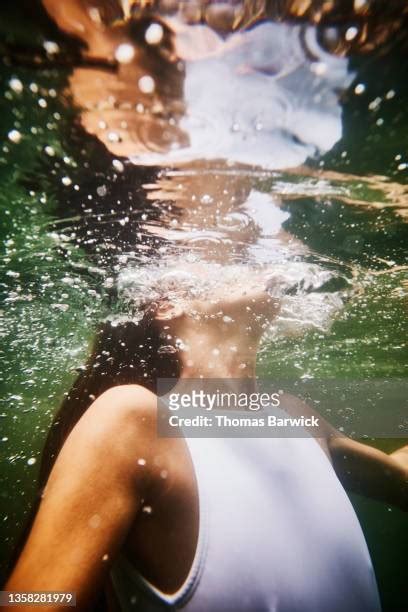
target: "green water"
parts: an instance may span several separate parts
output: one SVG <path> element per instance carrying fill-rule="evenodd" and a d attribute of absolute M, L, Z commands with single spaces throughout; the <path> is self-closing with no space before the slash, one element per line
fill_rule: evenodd
<path fill-rule="evenodd" d="M 76 115 L 63 95 L 67 74 L 62 69 L 41 69 L 3 64 L 0 69 L 0 129 L 3 144 L 0 153 L 0 195 L 2 258 L 0 263 L 1 319 L 1 397 L 0 412 L 1 434 L 1 565 L 3 573 L 13 544 L 26 515 L 35 484 L 40 450 L 51 419 L 83 360 L 96 324 L 109 310 L 109 301 L 99 275 L 88 267 L 96 262 L 88 248 L 63 237 L 70 216 L 77 214 L 74 206 L 65 202 L 61 177 L 69 176 L 73 183 L 84 181 L 84 152 L 80 154 L 78 142 L 71 134 Z M 317 253 L 358 271 L 360 291 L 350 300 L 328 333 L 311 331 L 298 338 L 283 338 L 264 346 L 259 361 L 259 375 L 289 377 L 303 373 L 324 378 L 389 378 L 406 376 L 407 353 L 406 348 L 408 306 L 406 264 L 407 222 L 382 185 L 375 187 L 351 178 L 346 184 L 353 204 L 338 196 L 284 196 L 283 208 L 291 214 L 285 229 L 303 241 Z M 392 53 L 353 60 L 358 75 L 355 81 L 365 83 L 365 95 L 346 98 L 343 105 L 344 136 L 329 155 L 308 165 L 312 168 L 319 167 L 356 176 L 381 175 L 403 188 L 407 185 L 408 169 L 400 166 L 408 160 L 408 83 L 403 72 L 400 52 L 396 48 Z M 407 609 L 408 598 L 406 552 L 408 548 L 407 518 L 395 508 L 353 496 L 352 500 L 362 524 L 373 559 L 385 611 L 395 612 Z M 8 43 L 34 44 L 51 35 L 57 37 L 50 24 L 35 13 L 29 36 L 23 25 L 27 3 L 7 9 L 7 29 L 2 19 L 1 38 Z M 402 440 L 373 440 L 376 445 L 388 451 L 402 444 Z M 276 177 L 262 180 L 257 188 L 267 193 L 275 191 Z M 11 77 L 18 78 L 24 87 L 22 93 L 15 93 L 8 84 Z M 382 99 L 379 111 L 369 112 L 366 105 L 378 96 Z M 281 175 L 279 180 L 302 185 L 306 178 Z M 19 143 L 11 142 L 6 135 L 14 128 L 23 135 Z M 85 140 L 80 145 L 91 156 L 94 144 Z M 45 147 L 52 147 L 53 156 L 45 154 Z M 371 202 L 380 202 L 385 206 L 373 208 Z M 385 96 L 391 89 L 396 95 Z"/>

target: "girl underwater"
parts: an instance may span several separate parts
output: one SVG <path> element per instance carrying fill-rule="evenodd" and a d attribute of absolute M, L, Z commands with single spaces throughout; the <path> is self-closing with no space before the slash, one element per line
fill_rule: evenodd
<path fill-rule="evenodd" d="M 120 176 L 129 176 L 135 168 L 161 165 L 181 167 L 183 190 L 177 190 L 178 170 L 159 176 L 154 186 L 145 181 L 148 202 L 171 192 L 177 215 L 163 207 L 164 222 L 140 223 L 150 238 L 149 255 L 157 241 L 176 241 L 181 253 L 198 228 L 206 232 L 204 241 L 194 243 L 199 262 L 176 263 L 177 272 L 155 274 L 145 265 L 142 290 L 135 291 L 133 274 L 125 270 L 115 281 L 128 306 L 127 316 L 108 319 L 100 329 L 88 361 L 61 406 L 46 441 L 39 481 L 39 498 L 23 546 L 5 587 L 9 591 L 73 591 L 79 611 L 102 607 L 148 612 L 180 608 L 190 612 L 263 612 L 378 611 L 380 606 L 376 583 L 365 540 L 345 489 L 407 509 L 408 446 L 388 454 L 342 436 L 323 420 L 318 436 L 275 438 L 216 438 L 162 437 L 157 433 L 158 379 L 171 380 L 174 393 L 188 380 L 224 379 L 232 392 L 244 381 L 249 390 L 256 389 L 256 361 L 261 339 L 289 307 L 285 294 L 298 293 L 296 307 L 311 303 L 299 289 L 298 266 L 289 265 L 308 250 L 282 228 L 286 214 L 262 192 L 249 189 L 239 170 L 248 163 L 275 169 L 301 165 L 309 155 L 328 151 L 340 137 L 342 124 L 336 89 L 352 81 L 345 58 L 324 52 L 323 57 L 329 69 L 327 75 L 311 72 L 304 42 L 317 54 L 315 28 L 265 22 L 226 38 L 199 24 L 193 31 L 171 16 L 166 22 L 144 18 L 123 20 L 123 3 L 43 2 L 46 10 L 64 32 L 81 40 L 88 65 L 75 68 L 70 76 L 69 91 L 78 108 L 82 128 L 103 144 Z M 310 407 L 294 397 L 284 396 L 281 409 L 289 414 L 312 414 Z M 244 266 L 235 262 L 258 257 L 271 245 L 272 239 L 276 261 Z M 310 287 L 320 289 L 332 276 L 310 267 Z M 327 318 L 341 306 L 337 295 L 327 293 L 315 305 L 328 304 Z M 230 216 L 224 240 L 211 240 L 220 216 Z M 208 168 L 213 159 L 224 160 L 218 180 L 210 184 Z M 211 125 L 199 123 L 203 109 L 210 109 Z M 175 239 L 177 223 L 191 230 Z M 200 156 L 198 177 L 189 172 Z M 97 194 L 102 201 L 111 194 L 101 187 Z M 224 118 L 237 110 L 232 127 Z M 237 173 L 229 173 L 231 160 L 238 167 Z M 288 99 L 293 121 L 287 122 Z M 207 206 L 217 200 L 217 213 Z M 237 223 L 237 214 L 245 217 L 246 223 Z"/>
<path fill-rule="evenodd" d="M 221 284 L 206 299 L 189 297 L 177 274 L 169 294 L 140 306 L 144 316 L 138 321 L 107 321 L 99 332 L 92 355 L 57 414 L 45 447 L 40 484 L 43 488 L 39 508 L 23 550 L 5 588 L 12 591 L 73 591 L 78 609 L 90 609 L 110 576 L 113 586 L 109 596 L 110 606 L 119 601 L 119 609 L 161 610 L 166 609 L 204 610 L 357 611 L 380 610 L 375 578 L 361 528 L 343 487 L 407 509 L 408 446 L 388 454 L 334 433 L 330 425 L 322 425 L 317 438 L 209 438 L 159 437 L 157 430 L 156 380 L 173 378 L 174 392 L 185 379 L 224 379 L 232 391 L 242 378 L 254 390 L 256 354 L 263 332 L 279 312 L 280 300 L 271 295 L 271 278 L 251 270 L 240 274 L 240 284 Z M 306 404 L 288 395 L 280 406 L 288 413 L 311 414 Z M 208 264 L 187 269 L 204 284 L 208 279 Z"/>

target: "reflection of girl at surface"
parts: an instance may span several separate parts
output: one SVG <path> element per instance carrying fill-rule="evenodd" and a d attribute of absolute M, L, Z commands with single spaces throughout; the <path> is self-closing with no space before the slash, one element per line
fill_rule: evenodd
<path fill-rule="evenodd" d="M 80 112 L 80 121 L 87 132 L 96 135 L 113 155 L 128 157 L 135 164 L 171 165 L 199 160 L 228 160 L 238 163 L 272 169 L 293 167 L 301 164 L 311 155 L 328 151 L 341 136 L 341 109 L 338 95 L 351 83 L 353 76 L 348 67 L 348 59 L 328 53 L 319 45 L 317 28 L 307 25 L 292 25 L 262 21 L 251 29 L 221 35 L 203 23 L 189 26 L 173 13 L 160 22 L 150 16 L 137 20 L 120 21 L 120 4 L 116 20 L 107 18 L 110 9 L 102 2 L 97 10 L 94 3 L 72 0 L 63 4 L 48 0 L 43 0 L 43 4 L 62 29 L 85 42 L 84 56 L 88 62 L 105 59 L 106 67 L 76 66 L 69 78 L 70 93 Z"/>
<path fill-rule="evenodd" d="M 206 300 L 190 300 L 172 290 L 170 298 L 146 304 L 143 319 L 137 324 L 131 321 L 107 323 L 101 332 L 91 358 L 64 403 L 47 442 L 43 463 L 43 485 L 53 464 L 30 535 L 6 587 L 10 590 L 47 590 L 76 591 L 79 609 L 90 608 L 111 571 L 114 596 L 124 609 L 159 610 L 175 604 L 192 611 L 267 610 L 314 612 L 379 610 L 377 589 L 366 545 L 356 517 L 340 481 L 350 489 L 406 508 L 407 448 L 389 455 L 343 437 L 332 437 L 330 428 L 321 430 L 321 438 L 245 439 L 207 439 L 162 438 L 157 436 L 155 382 L 156 377 L 200 378 L 253 379 L 257 349 L 263 330 L 277 314 L 280 303 L 267 292 L 265 275 L 253 273 L 241 276 L 240 285 L 224 287 Z M 307 413 L 308 408 L 293 398 L 287 398 L 282 406 L 289 412 Z M 205 269 L 195 268 L 196 276 L 206 283 Z"/>
<path fill-rule="evenodd" d="M 157 377 L 254 379 L 257 348 L 263 332 L 281 307 L 262 272 L 243 268 L 234 282 L 218 282 L 206 296 L 179 293 L 181 276 L 172 290 L 137 304 L 144 313 L 142 320 L 106 323 L 98 336 L 93 354 L 63 405 L 47 441 L 40 484 L 45 487 L 39 509 L 24 549 L 7 584 L 7 589 L 76 591 L 79 610 L 90 608 L 110 575 L 114 589 L 108 589 L 110 606 L 150 611 L 183 606 L 192 612 L 226 611 L 335 612 L 379 610 L 377 591 L 369 556 L 358 522 L 339 480 L 350 489 L 406 508 L 407 449 L 389 455 L 341 437 L 332 437 L 329 427 L 316 439 L 190 439 L 159 438 L 156 433 L 156 383 Z M 280 74 L 291 92 L 290 77 L 279 66 L 265 63 L 271 52 L 264 34 L 271 24 L 236 38 L 238 53 L 207 30 L 202 31 L 205 63 L 187 65 L 185 80 L 171 44 L 143 54 L 137 45 L 145 30 L 118 25 L 107 31 L 89 3 L 76 1 L 60 3 L 44 0 L 44 4 L 62 28 L 86 42 L 90 55 L 120 60 L 117 74 L 85 68 L 74 70 L 69 85 L 84 128 L 96 136 L 117 158 L 114 167 L 120 174 L 130 155 L 135 163 L 159 163 L 151 151 L 168 154 L 167 161 L 191 161 L 201 150 L 205 159 L 214 155 L 214 142 L 208 145 L 200 139 L 205 132 L 185 110 L 211 106 L 222 130 L 217 154 L 243 164 L 260 162 L 271 168 L 302 163 L 308 154 L 330 148 L 340 134 L 340 108 L 334 95 L 335 86 L 349 83 L 345 59 L 325 57 L 336 65 L 327 77 L 335 80 L 321 89 L 319 61 L 311 71 L 294 34 L 292 73 L 299 69 L 309 75 L 307 111 L 312 107 L 326 127 L 320 134 L 309 127 L 310 115 L 286 106 L 289 95 L 273 85 L 273 74 Z M 297 254 L 304 248 L 280 231 L 284 213 L 276 211 L 276 225 L 265 212 L 265 195 L 255 191 L 250 198 L 245 180 L 221 172 L 210 186 L 202 164 L 200 173 L 180 179 L 169 174 L 146 188 L 149 198 L 175 201 L 180 222 L 202 231 L 218 226 L 223 216 L 246 212 L 248 223 L 227 229 L 232 247 L 223 241 L 206 256 L 207 264 L 193 267 L 197 285 L 206 284 L 212 269 L 207 261 L 235 262 L 236 254 L 249 260 L 260 239 L 276 235 L 280 246 L 290 242 Z M 228 98 L 229 88 L 223 88 L 225 105 L 236 102 L 241 117 L 226 132 L 222 105 L 208 97 L 190 98 L 198 84 L 227 70 L 233 70 L 237 96 Z M 260 95 L 273 88 L 274 122 L 268 124 L 269 115 L 262 116 L 263 98 L 244 108 L 238 96 L 248 87 Z M 145 228 L 150 234 L 172 239 L 173 224 L 160 223 Z M 181 27 L 178 54 L 186 59 L 194 47 Z M 254 40 L 268 51 L 248 63 L 241 49 L 249 51 Z M 309 410 L 295 399 L 287 398 L 284 407 L 289 413 Z M 282 33 L 297 33 L 286 26 L 274 29 L 276 45 Z M 217 214 L 206 207 L 205 197 L 217 202 Z M 151 80 L 140 81 L 149 71 L 155 76 L 154 95 Z M 100 198 L 109 197 L 109 186 L 98 191 Z M 268 146 L 282 156 L 267 157 Z M 137 56 L 125 45 L 134 42 Z"/>

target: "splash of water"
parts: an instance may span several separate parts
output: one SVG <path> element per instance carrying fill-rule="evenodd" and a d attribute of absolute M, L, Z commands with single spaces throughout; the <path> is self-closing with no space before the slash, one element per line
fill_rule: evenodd
<path fill-rule="evenodd" d="M 277 335 L 296 335 L 310 329 L 326 331 L 330 328 L 334 317 L 342 308 L 351 288 L 350 280 L 337 272 L 328 270 L 319 265 L 293 261 L 271 266 L 229 265 L 204 262 L 189 264 L 183 262 L 168 261 L 159 265 L 141 268 L 123 268 L 118 277 L 118 293 L 126 312 L 132 312 L 131 320 L 140 320 L 145 307 L 152 302 L 167 300 L 174 303 L 193 303 L 197 301 L 211 302 L 215 295 L 217 300 L 228 299 L 230 287 L 237 287 L 264 290 L 281 302 L 281 312 L 272 323 L 267 333 Z M 341 286 L 341 290 L 329 290 L 332 284 Z M 112 320 L 123 320 L 115 315 Z"/>

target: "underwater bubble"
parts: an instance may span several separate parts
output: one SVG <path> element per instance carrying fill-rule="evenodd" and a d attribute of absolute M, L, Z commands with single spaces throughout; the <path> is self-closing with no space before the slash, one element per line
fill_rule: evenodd
<path fill-rule="evenodd" d="M 124 164 L 119 160 L 117 159 L 115 159 L 112 161 L 112 165 L 117 172 L 123 172 L 124 170 Z"/>
<path fill-rule="evenodd" d="M 141 92 L 147 94 L 151 94 L 154 92 L 155 88 L 155 82 L 153 78 L 149 75 L 145 75 L 140 78 L 138 82 L 138 86 Z"/>
<path fill-rule="evenodd" d="M 69 304 L 63 303 L 55 303 L 51 305 L 51 307 L 62 312 L 66 312 L 69 308 Z"/>
<path fill-rule="evenodd" d="M 117 143 L 121 141 L 121 137 L 120 136 L 117 132 L 111 131 L 107 134 L 107 138 L 109 142 L 113 143 Z"/>
<path fill-rule="evenodd" d="M 368 106 L 369 110 L 376 111 L 380 107 L 381 103 L 381 98 L 377 96 L 375 99 L 370 102 Z"/>
<path fill-rule="evenodd" d="M 361 95 L 365 90 L 365 85 L 361 83 L 360 83 L 355 86 L 354 91 L 357 95 Z"/>
<path fill-rule="evenodd" d="M 213 203 L 214 201 L 213 197 L 212 196 L 208 194 L 204 194 L 200 199 L 200 202 L 203 204 L 208 205 Z"/>
<path fill-rule="evenodd" d="M 358 34 L 358 30 L 356 27 L 352 26 L 347 29 L 345 34 L 345 38 L 347 41 L 351 41 L 355 39 Z"/>
<path fill-rule="evenodd" d="M 103 197 L 107 195 L 107 189 L 106 185 L 100 185 L 102 186 L 98 186 L 96 190 L 98 195 L 101 197 Z"/>
<path fill-rule="evenodd" d="M 158 354 L 173 354 L 177 352 L 177 350 L 174 346 L 170 345 L 164 345 L 158 348 Z"/>
<path fill-rule="evenodd" d="M 160 43 L 162 39 L 164 34 L 163 27 L 158 23 L 152 23 L 147 29 L 145 33 L 145 39 L 148 44 L 152 45 L 156 45 Z"/>
<path fill-rule="evenodd" d="M 44 41 L 43 46 L 46 52 L 51 55 L 56 54 L 60 51 L 59 45 L 56 42 L 52 41 Z"/>
<path fill-rule="evenodd" d="M 8 139 L 12 142 L 16 144 L 17 144 L 21 141 L 22 135 L 18 130 L 14 129 L 8 132 Z"/>
<path fill-rule="evenodd" d="M 30 465 L 30 466 L 35 464 L 36 462 L 36 458 L 32 457 L 27 460 L 27 464 Z"/>
<path fill-rule="evenodd" d="M 88 9 L 88 13 L 90 17 L 95 23 L 100 24 L 102 23 L 101 15 L 99 9 L 95 7 L 91 7 Z"/>
<path fill-rule="evenodd" d="M 72 183 L 71 177 L 65 176 L 61 179 L 62 184 L 65 186 L 70 186 Z"/>
<path fill-rule="evenodd" d="M 140 458 L 137 460 L 137 464 L 141 466 L 147 465 L 146 464 L 146 459 L 142 458 Z"/>
<path fill-rule="evenodd" d="M 220 229 L 236 231 L 246 229 L 251 224 L 251 219 L 247 213 L 243 212 L 232 212 L 227 214 L 218 222 L 217 227 Z"/>
<path fill-rule="evenodd" d="M 23 91 L 23 85 L 19 78 L 14 77 L 12 78 L 11 78 L 9 82 L 9 86 L 14 92 L 19 94 L 20 93 Z"/>
<path fill-rule="evenodd" d="M 357 13 L 360 10 L 365 8 L 366 7 L 369 0 L 354 0 L 354 9 Z"/>
<path fill-rule="evenodd" d="M 149 515 L 152 514 L 152 507 L 148 505 L 145 505 L 144 507 L 143 505 L 142 512 Z"/>
<path fill-rule="evenodd" d="M 116 60 L 120 63 L 126 64 L 131 62 L 135 55 L 135 50 L 132 44 L 126 43 L 122 43 L 116 48 L 114 56 Z"/>
<path fill-rule="evenodd" d="M 193 278 L 192 274 L 184 270 L 180 270 L 176 269 L 176 270 L 167 271 L 161 275 L 160 280 L 162 286 L 165 291 L 171 291 L 178 290 L 181 286 L 185 286 L 185 287 L 193 282 Z"/>
<path fill-rule="evenodd" d="M 51 157 L 55 156 L 55 151 L 53 147 L 48 145 L 46 146 L 45 146 L 44 150 L 47 155 Z"/>

